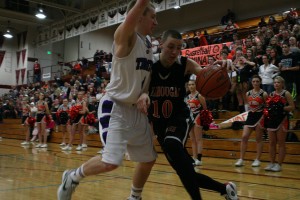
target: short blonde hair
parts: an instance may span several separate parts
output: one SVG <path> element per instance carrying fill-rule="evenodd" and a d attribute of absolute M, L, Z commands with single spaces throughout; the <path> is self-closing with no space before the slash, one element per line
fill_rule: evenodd
<path fill-rule="evenodd" d="M 277 80 L 282 83 L 284 89 L 285 87 L 285 79 L 280 76 L 276 76 L 274 79 L 274 81 Z"/>

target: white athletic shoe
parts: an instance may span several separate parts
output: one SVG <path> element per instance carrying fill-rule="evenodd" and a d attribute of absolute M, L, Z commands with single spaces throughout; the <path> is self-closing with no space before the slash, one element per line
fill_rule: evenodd
<path fill-rule="evenodd" d="M 281 166 L 278 164 L 274 164 L 274 166 L 269 170 L 275 172 L 280 172 L 281 170 Z"/>
<path fill-rule="evenodd" d="M 78 145 L 76 149 L 76 151 L 82 151 L 82 146 L 80 145 Z"/>
<path fill-rule="evenodd" d="M 236 163 L 235 164 L 236 167 L 240 167 L 244 165 L 244 163 L 243 159 L 238 159 Z"/>
<path fill-rule="evenodd" d="M 259 167 L 261 162 L 257 159 L 256 158 L 252 164 L 252 167 Z"/>
<path fill-rule="evenodd" d="M 228 200 L 238 200 L 237 192 L 236 187 L 236 186 L 233 182 L 230 182 L 226 183 L 226 190 L 227 194 L 224 195 L 225 199 Z"/>
<path fill-rule="evenodd" d="M 39 147 L 43 148 L 47 148 L 49 146 L 47 144 L 43 144 Z"/>
<path fill-rule="evenodd" d="M 30 143 L 26 141 L 25 141 L 20 144 L 22 145 L 29 145 Z"/>
<path fill-rule="evenodd" d="M 65 170 L 62 177 L 62 183 L 59 187 L 57 191 L 57 196 L 58 200 L 71 200 L 72 194 L 75 190 L 79 183 L 72 180 L 71 176 L 70 178 L 70 173 L 74 170 Z"/>
<path fill-rule="evenodd" d="M 41 148 L 42 144 L 40 143 L 36 145 L 35 144 L 35 148 Z"/>
<path fill-rule="evenodd" d="M 66 146 L 62 148 L 60 148 L 64 151 L 71 151 L 72 149 L 72 147 L 68 145 Z"/>
<path fill-rule="evenodd" d="M 35 136 L 34 135 L 30 141 L 32 142 L 36 141 L 37 137 Z"/>
<path fill-rule="evenodd" d="M 83 148 L 87 148 L 88 147 L 87 144 L 82 144 L 81 147 Z"/>
<path fill-rule="evenodd" d="M 194 165 L 197 166 L 203 165 L 202 164 L 202 162 L 197 159 L 194 159 Z"/>
<path fill-rule="evenodd" d="M 267 167 L 264 168 L 266 172 L 267 171 L 271 171 L 271 170 L 275 164 L 273 163 L 269 163 Z"/>
<path fill-rule="evenodd" d="M 58 145 L 60 146 L 66 146 L 66 143 L 62 143 L 60 144 Z"/>

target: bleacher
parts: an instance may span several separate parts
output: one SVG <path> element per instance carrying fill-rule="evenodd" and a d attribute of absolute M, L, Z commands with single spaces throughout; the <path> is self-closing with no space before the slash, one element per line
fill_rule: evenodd
<path fill-rule="evenodd" d="M 230 128 L 226 129 L 216 129 L 205 131 L 204 132 L 203 157 L 215 157 L 224 158 L 235 159 L 239 158 L 240 150 L 240 145 L 242 134 L 242 130 L 233 130 Z M 1 124 L 0 135 L 3 139 L 7 138 L 20 140 L 20 144 L 25 138 L 26 128 L 21 125 L 21 119 L 4 119 L 4 123 Z M 300 164 L 300 142 L 286 142 L 286 152 L 285 163 L 291 163 Z M 247 153 L 245 159 L 252 160 L 256 157 L 256 150 L 255 133 L 252 133 L 248 143 Z M 99 150 L 102 146 L 99 136 L 98 134 L 87 135 L 87 142 L 88 146 L 99 147 Z M 215 119 L 216 123 L 219 123 L 234 116 L 239 113 L 235 112 L 226 111 L 219 114 L 220 118 L 216 120 Z M 52 132 L 49 142 L 54 143 L 60 144 L 62 140 L 62 132 Z M 264 146 L 261 161 L 269 161 L 268 140 L 264 140 Z M 290 123 L 295 124 L 296 120 L 300 120 L 300 112 L 295 112 L 294 117 Z M 190 140 L 188 139 L 186 146 L 187 150 L 191 154 L 192 152 Z M 294 132 L 298 139 L 300 139 L 300 130 L 290 130 L 289 132 Z M 155 148 L 158 152 L 162 152 L 161 148 L 157 141 L 155 141 Z M 78 144 L 79 140 L 79 135 L 76 133 L 74 145 Z"/>

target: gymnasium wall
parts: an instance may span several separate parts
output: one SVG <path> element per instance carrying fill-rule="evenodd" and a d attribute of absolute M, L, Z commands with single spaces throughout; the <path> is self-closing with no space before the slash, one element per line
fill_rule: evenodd
<path fill-rule="evenodd" d="M 176 29 L 182 32 L 198 29 L 204 27 L 214 26 L 219 24 L 221 17 L 227 13 L 227 9 L 233 10 L 236 14 L 238 20 L 242 20 L 257 16 L 267 15 L 273 13 L 283 12 L 291 7 L 300 7 L 299 0 L 265 0 L 261 1 L 255 0 L 203 0 L 203 1 L 184 6 L 177 10 L 173 9 L 157 13 L 158 25 L 154 34 L 154 35 L 158 35 L 167 29 Z M 28 28 L 27 40 L 24 48 L 27 48 L 26 58 L 30 57 L 39 59 L 42 67 L 53 65 L 63 61 L 67 62 L 77 60 L 77 58 L 87 57 L 92 57 L 96 50 L 101 49 L 110 53 L 113 40 L 113 34 L 117 26 L 117 25 L 91 32 L 62 41 L 48 44 L 40 47 L 36 47 L 35 40 L 38 32 L 34 29 Z M 15 70 L 21 67 L 25 67 L 29 70 L 32 70 L 33 63 L 25 61 L 21 66 L 16 66 L 16 51 L 20 50 L 17 45 L 17 41 L 16 37 L 11 40 L 5 40 L 3 47 L 11 57 L 5 57 L 2 65 L 0 69 L 0 89 L 2 85 L 16 85 L 16 75 Z M 52 54 L 48 55 L 47 52 L 51 50 Z M 25 76 L 25 84 L 27 79 Z"/>

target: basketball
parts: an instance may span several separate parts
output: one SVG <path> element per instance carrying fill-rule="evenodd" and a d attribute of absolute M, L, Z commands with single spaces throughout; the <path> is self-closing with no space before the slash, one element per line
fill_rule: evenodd
<path fill-rule="evenodd" d="M 196 83 L 196 87 L 198 92 L 203 96 L 208 99 L 217 99 L 222 97 L 227 93 L 231 86 L 231 83 L 228 75 L 227 72 L 226 66 L 220 67 L 216 65 L 212 66 L 210 66 L 206 67 L 197 74 Z"/>

